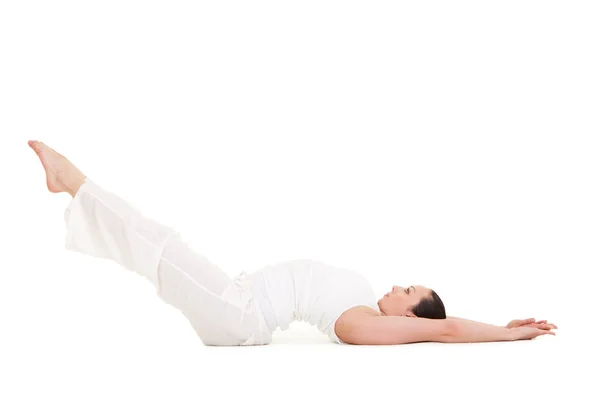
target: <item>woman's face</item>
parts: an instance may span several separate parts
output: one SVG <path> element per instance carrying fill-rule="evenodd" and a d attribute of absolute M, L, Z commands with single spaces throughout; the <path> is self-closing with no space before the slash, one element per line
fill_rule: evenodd
<path fill-rule="evenodd" d="M 393 286 L 391 291 L 385 294 L 378 302 L 379 310 L 385 315 L 408 316 L 415 316 L 411 310 L 423 299 L 431 296 L 431 290 L 422 286 L 409 286 L 407 287 Z"/>

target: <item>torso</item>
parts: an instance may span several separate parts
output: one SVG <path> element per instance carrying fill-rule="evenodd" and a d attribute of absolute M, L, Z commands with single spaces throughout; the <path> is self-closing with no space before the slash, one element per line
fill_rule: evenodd
<path fill-rule="evenodd" d="M 307 259 L 299 259 L 272 264 L 248 276 L 255 292 L 260 294 L 272 310 L 265 310 L 266 318 L 272 331 L 277 327 L 283 330 L 288 329 L 291 322 L 296 321 L 303 321 L 317 328 L 334 342 L 341 343 L 335 331 L 336 321 L 345 313 L 368 312 L 379 314 L 376 297 L 370 284 L 363 276 L 354 271 Z"/>

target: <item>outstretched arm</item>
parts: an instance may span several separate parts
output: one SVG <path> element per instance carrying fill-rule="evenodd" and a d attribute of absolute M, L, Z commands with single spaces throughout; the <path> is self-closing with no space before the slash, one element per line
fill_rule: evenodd
<path fill-rule="evenodd" d="M 507 341 L 520 340 L 517 334 L 513 331 L 505 327 L 454 317 L 450 317 L 449 320 L 453 327 L 453 334 L 447 342 L 453 343 L 468 342 L 480 342 L 503 341 Z"/>
<path fill-rule="evenodd" d="M 350 313 L 341 317 L 336 324 L 336 332 L 339 338 L 346 343 L 364 345 L 387 345 L 426 342 L 458 343 L 475 342 L 509 341 L 531 339 L 544 334 L 554 334 L 553 332 L 527 327 L 520 327 L 512 329 L 468 320 L 452 318 L 440 320 L 436 319 L 416 318 L 397 316 L 379 316 L 357 313 Z"/>
<path fill-rule="evenodd" d="M 535 318 L 530 318 L 526 319 L 516 319 L 509 322 L 505 327 L 507 328 L 528 327 L 541 329 L 546 330 L 557 329 L 557 326 L 553 324 L 547 322 L 547 320 L 537 320 L 537 322 Z M 449 316 L 446 318 L 463 321 L 478 322 L 474 321 L 457 317 Z M 503 325 L 495 325 L 498 326 L 505 326 Z"/>
<path fill-rule="evenodd" d="M 447 319 L 451 319 L 467 321 L 478 322 L 478 321 L 471 320 L 463 318 L 461 318 L 453 316 L 447 316 Z"/>
<path fill-rule="evenodd" d="M 447 316 L 447 319 L 458 321 L 467 322 L 475 324 L 480 324 L 491 325 L 499 327 L 504 327 L 504 326 L 493 324 L 485 323 L 473 320 L 462 318 L 451 316 Z"/>

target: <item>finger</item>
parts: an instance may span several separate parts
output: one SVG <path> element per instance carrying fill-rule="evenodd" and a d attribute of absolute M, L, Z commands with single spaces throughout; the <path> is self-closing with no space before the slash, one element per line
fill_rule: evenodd
<path fill-rule="evenodd" d="M 544 329 L 544 326 L 546 325 L 535 323 L 531 323 L 523 326 L 524 327 L 540 329 Z"/>
<path fill-rule="evenodd" d="M 527 318 L 529 319 L 520 320 L 516 320 L 516 326 L 521 326 L 536 322 L 535 321 L 535 318 Z"/>
<path fill-rule="evenodd" d="M 533 324 L 533 326 L 538 328 L 539 329 L 548 330 L 555 329 L 555 326 L 551 324 Z"/>

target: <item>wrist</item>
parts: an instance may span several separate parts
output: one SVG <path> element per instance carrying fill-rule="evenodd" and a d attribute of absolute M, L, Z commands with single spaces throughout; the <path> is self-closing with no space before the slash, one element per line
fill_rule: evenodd
<path fill-rule="evenodd" d="M 505 333 L 505 340 L 509 341 L 513 341 L 517 340 L 517 337 L 518 331 L 514 329 L 506 327 L 505 329 L 504 327 Z"/>

